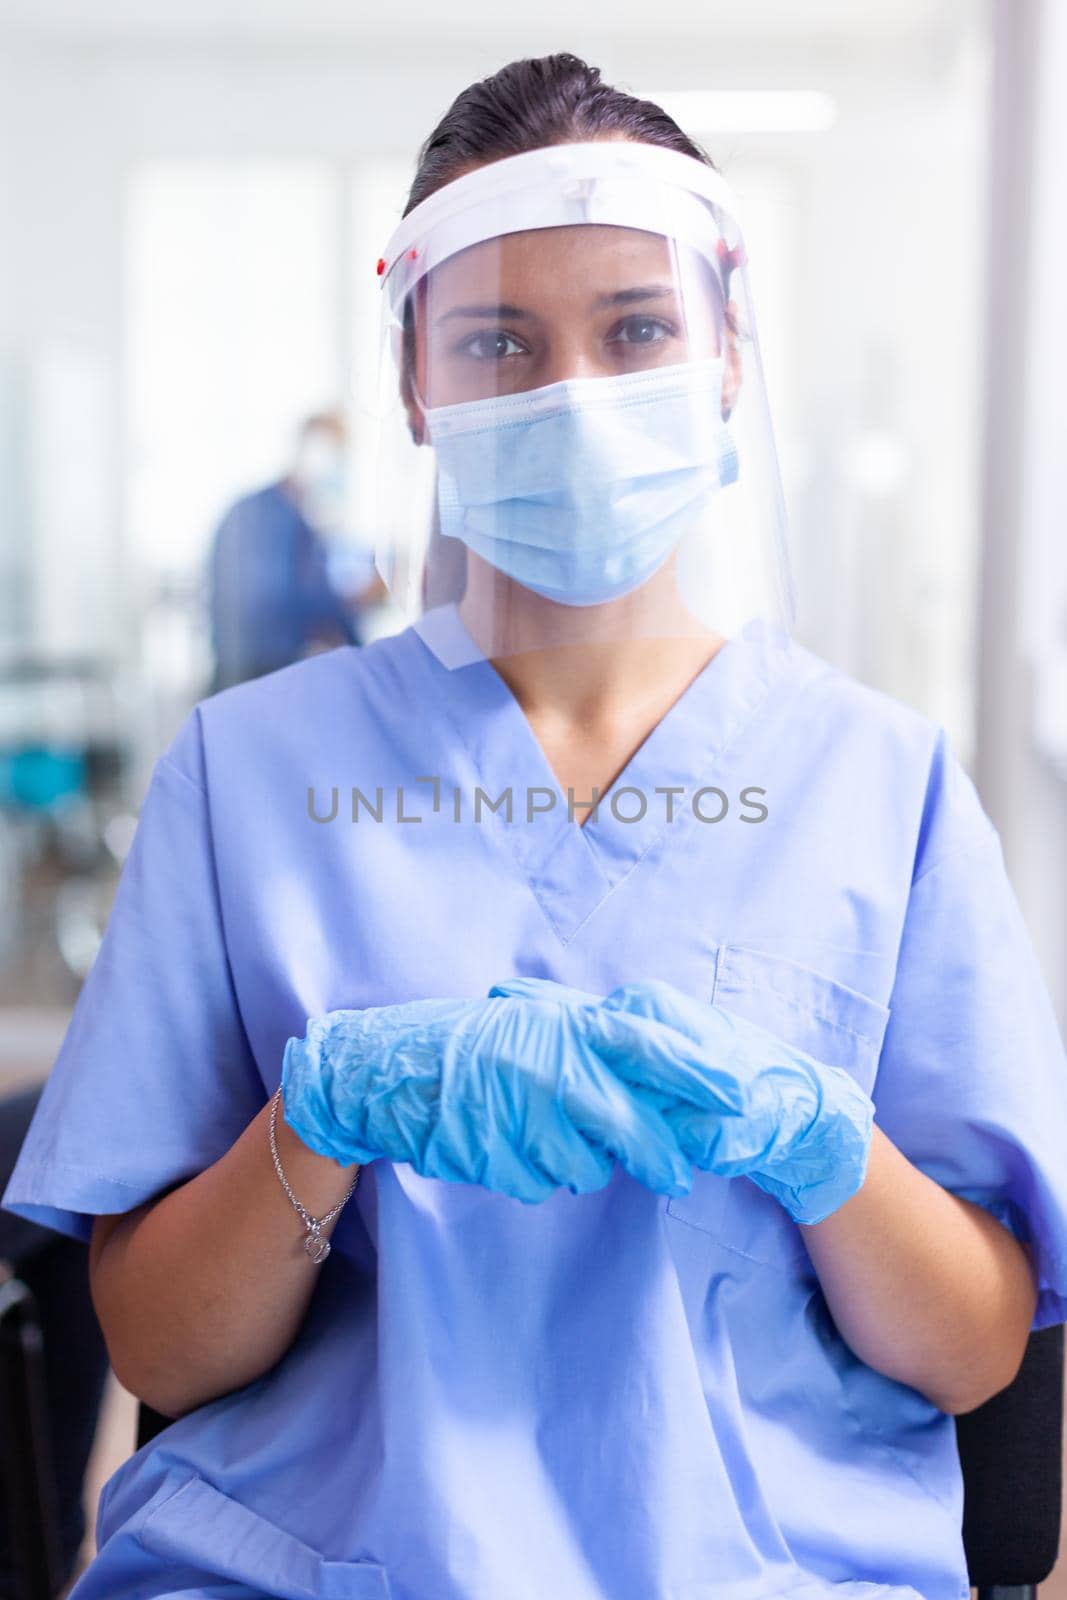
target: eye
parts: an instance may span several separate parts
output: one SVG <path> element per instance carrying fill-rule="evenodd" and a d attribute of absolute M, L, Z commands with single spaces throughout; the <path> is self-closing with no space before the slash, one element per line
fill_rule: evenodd
<path fill-rule="evenodd" d="M 460 342 L 458 348 L 461 353 L 469 355 L 480 361 L 497 361 L 520 354 L 525 353 L 525 346 L 512 335 L 503 330 L 483 330 L 470 335 Z"/>
<path fill-rule="evenodd" d="M 635 315 L 626 318 L 614 328 L 608 338 L 608 342 L 641 345 L 651 345 L 676 336 L 677 330 L 670 324 L 662 319 L 646 315 Z"/>

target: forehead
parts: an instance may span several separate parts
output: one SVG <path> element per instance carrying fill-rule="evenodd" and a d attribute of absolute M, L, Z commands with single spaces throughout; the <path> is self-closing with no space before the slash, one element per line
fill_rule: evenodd
<path fill-rule="evenodd" d="M 575 297 L 589 290 L 597 293 L 639 282 L 670 283 L 675 275 L 675 255 L 671 241 L 661 235 L 634 229 L 603 225 L 574 225 L 511 233 L 477 243 L 448 258 L 429 273 L 427 287 L 436 306 L 506 285 Z"/>

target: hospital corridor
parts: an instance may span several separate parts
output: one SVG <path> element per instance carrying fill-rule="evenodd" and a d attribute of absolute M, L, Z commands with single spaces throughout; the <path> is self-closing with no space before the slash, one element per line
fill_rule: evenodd
<path fill-rule="evenodd" d="M 0 0 L 0 1600 L 719 1600 L 1067 1600 L 1063 1327 L 1067 1322 L 1067 449 L 1064 431 L 1067 6 L 1049 0 L 545 0 L 528 11 L 477 0 L 378 8 L 327 0 Z"/>

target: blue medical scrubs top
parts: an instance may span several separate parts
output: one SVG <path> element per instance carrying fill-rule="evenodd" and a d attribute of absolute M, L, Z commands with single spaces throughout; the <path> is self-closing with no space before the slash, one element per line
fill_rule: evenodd
<path fill-rule="evenodd" d="M 210 618 L 218 688 L 295 663 L 324 629 L 338 632 L 347 643 L 357 643 L 351 614 L 331 582 L 326 545 L 302 514 L 283 483 L 275 483 L 239 499 L 225 515 L 215 534 L 210 557 Z"/>
<path fill-rule="evenodd" d="M 319 1012 L 437 996 L 478 996 L 509 973 L 548 976 L 600 994 L 629 979 L 657 977 L 747 1016 L 856 1078 L 873 1094 L 883 1132 L 939 1184 L 986 1204 L 1033 1247 L 1042 1279 L 1036 1326 L 1064 1318 L 1067 1289 L 1067 1081 L 1058 1034 L 990 823 L 936 726 L 768 632 L 754 629 L 726 643 L 646 740 L 586 826 L 575 826 L 518 702 L 486 661 L 447 670 L 438 658 L 463 637 L 453 609 L 365 650 L 342 648 L 202 702 L 156 766 L 106 935 L 5 1198 L 12 1210 L 85 1238 L 94 1214 L 123 1212 L 221 1158 L 278 1085 L 284 1043 Z M 472 1185 L 434 1181 L 384 1159 L 365 1165 L 295 1345 L 266 1376 L 183 1417 L 121 1467 L 102 1497 L 96 1556 L 75 1597 L 392 1596 L 394 1600 L 828 1600 L 963 1600 L 962 1491 L 953 1420 L 915 1390 L 865 1366 L 837 1333 L 798 1227 L 751 1181 L 698 1173 L 686 1198 L 657 1196 L 618 1168 L 602 1191 L 528 1205 Z"/>

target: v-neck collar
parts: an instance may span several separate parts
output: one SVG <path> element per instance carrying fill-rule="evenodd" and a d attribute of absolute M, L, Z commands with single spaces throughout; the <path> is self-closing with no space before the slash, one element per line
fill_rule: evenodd
<path fill-rule="evenodd" d="M 567 799 L 516 696 L 465 630 L 454 603 L 430 611 L 413 623 L 438 700 L 466 748 L 484 791 L 494 798 L 510 788 L 516 805 L 511 821 L 490 812 L 482 821 L 502 832 L 537 901 L 564 945 L 666 833 L 686 832 L 693 819 L 691 798 L 698 789 L 717 784 L 727 752 L 785 667 L 790 643 L 779 631 L 756 622 L 725 642 L 659 721 L 599 800 L 597 813 L 583 824 L 568 817 Z M 539 804 L 554 794 L 555 807 L 526 821 L 527 793 L 540 790 Z M 673 819 L 667 821 L 669 790 L 674 790 Z"/>

